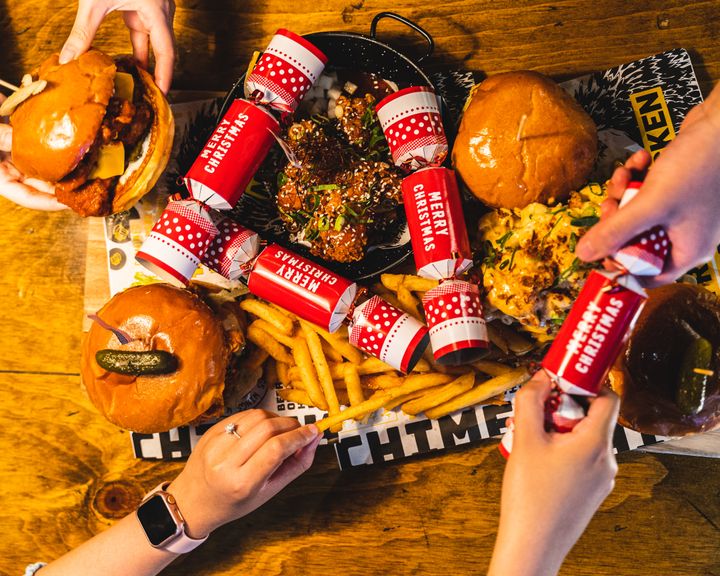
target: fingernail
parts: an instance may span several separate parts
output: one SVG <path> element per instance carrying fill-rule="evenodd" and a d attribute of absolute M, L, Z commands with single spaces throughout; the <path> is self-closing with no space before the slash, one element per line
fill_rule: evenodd
<path fill-rule="evenodd" d="M 597 258 L 593 249 L 589 242 L 585 239 L 581 239 L 576 246 L 575 253 L 577 257 L 584 261 L 592 261 L 597 259 Z"/>
<path fill-rule="evenodd" d="M 76 52 L 73 48 L 69 47 L 64 47 L 61 52 L 59 58 L 59 63 L 64 64 L 73 60 L 76 56 Z"/>
<path fill-rule="evenodd" d="M 312 424 L 303 427 L 303 433 L 308 440 L 308 441 L 318 437 L 319 435 L 319 431 L 316 425 Z"/>

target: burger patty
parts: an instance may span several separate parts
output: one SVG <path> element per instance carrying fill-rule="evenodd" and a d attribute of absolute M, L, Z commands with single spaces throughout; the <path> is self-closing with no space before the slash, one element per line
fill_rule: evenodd
<path fill-rule="evenodd" d="M 152 107 L 143 99 L 142 82 L 135 76 L 135 88 L 132 102 L 114 97 L 109 102 L 98 136 L 90 149 L 75 169 L 56 185 L 56 198 L 83 216 L 101 216 L 111 213 L 112 198 L 119 176 L 106 179 L 88 179 L 97 161 L 100 146 L 119 141 L 123 143 L 125 151 L 126 166 L 134 149 L 140 143 L 152 124 L 153 118 Z"/>

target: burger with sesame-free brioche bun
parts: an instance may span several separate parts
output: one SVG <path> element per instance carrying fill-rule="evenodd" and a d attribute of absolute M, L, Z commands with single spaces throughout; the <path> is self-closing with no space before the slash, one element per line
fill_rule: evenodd
<path fill-rule="evenodd" d="M 11 161 L 25 177 L 38 179 L 54 184 L 57 200 L 83 216 L 103 216 L 129 209 L 152 188 L 166 167 L 171 151 L 174 133 L 174 120 L 166 99 L 149 74 L 128 57 L 112 58 L 97 50 L 91 50 L 60 66 L 57 54 L 50 57 L 32 74 L 33 80 L 44 80 L 48 83 L 42 91 L 19 104 L 9 118 L 13 129 Z"/>
<path fill-rule="evenodd" d="M 256 383 L 263 369 L 249 370 L 243 366 L 245 342 L 246 318 L 236 301 L 214 299 L 212 294 L 199 287 L 193 291 L 164 284 L 152 284 L 131 288 L 114 296 L 97 314 L 101 322 L 93 322 L 84 342 L 81 364 L 82 382 L 92 403 L 112 423 L 122 428 L 142 433 L 161 432 L 179 426 L 221 416 L 225 406 L 234 406 Z M 146 373 L 142 370 L 129 371 L 106 365 L 100 355 L 106 355 L 111 354 L 138 353 L 160 353 L 174 359 L 172 365 L 161 373 Z M 125 345 L 109 327 L 123 332 L 130 339 Z"/>
<path fill-rule="evenodd" d="M 499 74 L 489 77 L 474 89 L 462 117 L 452 152 L 453 166 L 466 186 L 476 197 L 489 206 L 505 208 L 522 208 L 533 202 L 545 204 L 566 200 L 571 191 L 577 190 L 585 184 L 594 164 L 598 152 L 597 131 L 594 122 L 578 103 L 551 79 L 539 73 L 531 71 L 518 71 Z"/>

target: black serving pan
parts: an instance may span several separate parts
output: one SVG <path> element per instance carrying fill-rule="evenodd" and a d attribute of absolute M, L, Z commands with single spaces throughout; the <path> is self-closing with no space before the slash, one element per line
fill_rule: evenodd
<path fill-rule="evenodd" d="M 393 12 L 383 12 L 376 15 L 372 21 L 369 36 L 350 32 L 320 32 L 303 35 L 329 57 L 327 68 L 343 68 L 375 73 L 398 84 L 400 88 L 413 85 L 422 85 L 432 87 L 431 81 L 417 64 L 431 55 L 434 48 L 434 42 L 430 34 L 413 22 Z M 323 260 L 310 254 L 304 246 L 291 242 L 278 216 L 274 198 L 276 190 L 276 176 L 282 159 L 277 145 L 256 175 L 248 193 L 244 194 L 232 214 L 233 218 L 245 226 L 258 232 L 263 239 L 284 245 L 309 258 L 352 280 L 369 280 L 400 263 L 409 256 L 411 249 L 408 234 L 400 235 L 393 245 L 370 249 L 361 261 L 345 264 Z M 386 18 L 396 20 L 408 26 L 422 36 L 427 44 L 425 53 L 414 62 L 395 48 L 377 39 L 377 28 L 380 21 Z M 218 117 L 218 122 L 235 99 L 244 97 L 245 75 L 242 75 L 227 94 Z"/>

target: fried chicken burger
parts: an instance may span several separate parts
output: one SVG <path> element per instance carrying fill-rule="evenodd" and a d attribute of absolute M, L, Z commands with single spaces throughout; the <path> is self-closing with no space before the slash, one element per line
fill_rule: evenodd
<path fill-rule="evenodd" d="M 112 58 L 97 50 L 91 50 L 70 62 L 60 65 L 57 54 L 50 57 L 32 74 L 34 80 L 44 80 L 48 83 L 40 93 L 30 97 L 17 107 L 9 119 L 13 127 L 12 162 L 26 177 L 37 178 L 54 184 L 57 199 L 82 216 L 103 216 L 129 209 L 152 188 L 165 168 L 170 155 L 174 132 L 174 121 L 166 99 L 149 74 L 129 58 Z"/>

